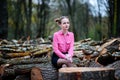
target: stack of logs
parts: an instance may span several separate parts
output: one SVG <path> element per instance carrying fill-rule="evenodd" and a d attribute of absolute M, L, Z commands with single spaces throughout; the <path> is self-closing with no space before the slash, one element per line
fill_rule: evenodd
<path fill-rule="evenodd" d="M 74 59 L 77 66 L 82 67 L 99 67 L 104 68 L 102 67 L 107 68 L 114 68 L 115 70 L 114 76 L 115 80 L 120 80 L 120 73 L 119 75 L 120 71 L 120 38 L 114 38 L 108 39 L 101 41 L 97 41 L 91 40 L 89 37 L 88 39 L 82 40 L 76 43 L 75 45 L 75 49 L 74 53 L 75 51 Z M 92 76 L 94 76 L 93 74 Z M 107 80 L 109 80 L 108 78 Z"/>
<path fill-rule="evenodd" d="M 9 77 L 9 80 L 57 80 L 58 78 L 58 71 L 52 66 L 51 62 L 52 46 L 50 41 L 45 41 L 45 40 L 41 38 L 34 40 L 30 40 L 29 37 L 26 41 L 18 40 L 6 41 L 8 40 L 1 40 L 0 43 L 0 72 L 2 80 L 8 80 Z M 81 40 L 77 42 L 75 42 L 74 47 L 74 54 L 73 61 L 77 66 L 78 67 L 98 67 L 102 69 L 103 68 L 114 68 L 115 70 L 115 74 L 114 78 L 117 80 L 120 80 L 120 58 L 120 38 L 116 38 L 108 39 L 101 41 L 95 41 L 89 38 L 87 39 Z M 93 76 L 92 74 L 90 75 L 85 74 L 84 76 Z M 39 74 L 39 78 L 38 76 Z"/>
<path fill-rule="evenodd" d="M 0 43 L 0 73 L 1 77 L 0 78 L 3 80 L 8 80 L 9 77 L 9 80 L 30 80 L 31 77 L 31 80 L 40 80 L 45 79 L 43 80 L 48 80 L 52 79 L 52 80 L 56 79 L 56 74 L 57 70 L 52 66 L 50 62 L 52 49 L 51 42 L 49 41 L 45 41 L 44 39 L 40 38 L 38 39 L 32 40 L 28 39 L 24 41 L 20 40 L 14 40 L 10 41 L 6 40 L 1 40 Z M 37 77 L 35 73 L 38 75 L 40 74 L 41 71 L 43 77 Z"/>

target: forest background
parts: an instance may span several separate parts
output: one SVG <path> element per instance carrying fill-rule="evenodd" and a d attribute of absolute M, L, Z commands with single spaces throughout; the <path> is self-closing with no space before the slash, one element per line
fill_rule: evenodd
<path fill-rule="evenodd" d="M 30 36 L 31 39 L 41 38 L 48 39 L 48 37 L 53 35 L 54 32 L 60 29 L 58 25 L 54 22 L 54 19 L 59 17 L 62 16 L 67 16 L 69 17 L 71 22 L 70 31 L 72 31 L 74 33 L 76 42 L 77 41 L 81 39 L 90 38 L 91 38 L 95 40 L 100 40 L 115 37 L 119 37 L 120 35 L 120 9 L 119 4 L 120 6 L 120 0 L 0 0 L 0 39 L 9 39 L 7 40 L 25 38 L 29 36 Z M 92 4 L 95 3 L 94 5 Z"/>

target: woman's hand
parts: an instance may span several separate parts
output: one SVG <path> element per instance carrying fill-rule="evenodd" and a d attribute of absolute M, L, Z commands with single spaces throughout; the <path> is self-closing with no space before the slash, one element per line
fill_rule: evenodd
<path fill-rule="evenodd" d="M 72 57 L 68 54 L 66 54 L 66 60 L 70 61 L 68 62 L 73 62 Z"/>

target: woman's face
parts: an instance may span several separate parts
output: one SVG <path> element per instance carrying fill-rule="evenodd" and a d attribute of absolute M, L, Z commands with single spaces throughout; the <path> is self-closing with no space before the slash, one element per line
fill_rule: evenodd
<path fill-rule="evenodd" d="M 70 25 L 69 19 L 68 18 L 64 18 L 61 20 L 61 24 L 60 25 L 63 30 L 68 30 Z"/>

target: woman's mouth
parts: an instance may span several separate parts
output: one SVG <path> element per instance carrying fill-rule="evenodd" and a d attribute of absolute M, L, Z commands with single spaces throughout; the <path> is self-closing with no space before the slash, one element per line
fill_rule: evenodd
<path fill-rule="evenodd" d="M 68 28 L 68 26 L 64 27 L 67 28 Z"/>

